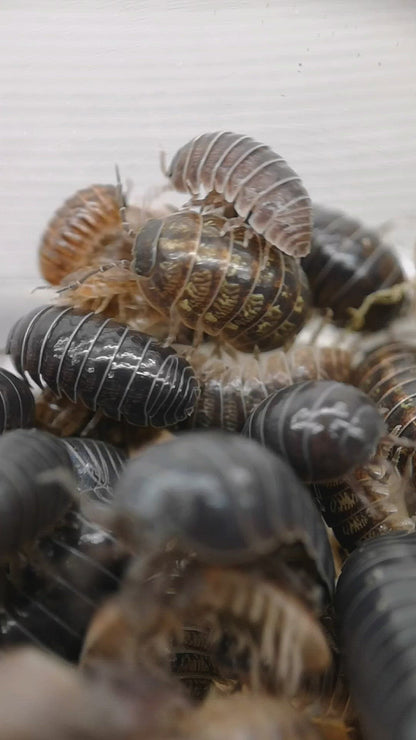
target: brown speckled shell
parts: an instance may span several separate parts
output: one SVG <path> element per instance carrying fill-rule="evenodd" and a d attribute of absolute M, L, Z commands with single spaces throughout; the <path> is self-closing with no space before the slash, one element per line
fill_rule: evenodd
<path fill-rule="evenodd" d="M 161 219 L 150 220 L 137 235 L 133 250 L 133 269 L 142 277 L 141 284 L 142 292 L 153 307 L 176 322 L 180 321 L 197 332 L 214 336 L 242 351 L 249 352 L 256 347 L 261 351 L 267 351 L 290 343 L 303 326 L 308 315 L 310 299 L 306 278 L 296 260 L 280 251 L 271 249 L 261 236 L 249 234 L 242 228 L 222 236 L 227 221 L 224 217 L 183 211 Z"/>

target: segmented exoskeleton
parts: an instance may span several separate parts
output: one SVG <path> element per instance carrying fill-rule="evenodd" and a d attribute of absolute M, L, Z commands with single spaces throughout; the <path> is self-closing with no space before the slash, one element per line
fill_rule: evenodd
<path fill-rule="evenodd" d="M 246 352 L 252 351 L 256 347 L 263 352 L 290 343 L 303 326 L 308 316 L 310 299 L 306 279 L 297 260 L 278 250 L 271 250 L 262 237 L 253 233 L 246 242 L 247 232 L 245 227 L 224 235 L 223 229 L 227 222 L 223 217 L 211 214 L 201 215 L 192 211 L 182 211 L 162 219 L 150 219 L 138 233 L 134 241 L 132 269 L 141 277 L 140 284 L 143 295 L 152 306 L 172 321 L 171 335 L 176 336 L 180 322 L 196 331 L 197 340 L 205 333 Z"/>
<path fill-rule="evenodd" d="M 4 369 L 0 367 L 0 435 L 9 429 L 30 427 L 33 423 L 35 403 L 33 395 L 27 382 Z"/>
<path fill-rule="evenodd" d="M 339 326 L 347 326 L 355 330 L 374 331 L 382 329 L 401 312 L 406 300 L 406 279 L 398 257 L 390 246 L 386 245 L 376 233 L 366 228 L 358 221 L 350 218 L 340 212 L 314 205 L 313 212 L 314 223 L 312 237 L 312 245 L 310 254 L 302 260 L 302 266 L 307 276 L 311 288 L 313 305 L 321 309 L 330 309 L 334 322 Z"/>
<path fill-rule="evenodd" d="M 298 176 L 289 166 L 285 160 L 266 145 L 260 143 L 247 136 L 228 132 L 216 132 L 198 136 L 177 151 L 166 174 L 170 179 L 174 188 L 181 192 L 188 192 L 194 197 L 199 195 L 202 187 L 208 193 L 205 204 L 232 204 L 241 219 L 237 220 L 247 222 L 257 234 L 263 235 L 268 242 L 287 254 L 299 257 L 306 255 L 310 249 L 311 227 L 311 205 L 309 197 Z"/>
<path fill-rule="evenodd" d="M 40 387 L 49 387 L 57 396 L 66 395 L 72 402 L 81 401 L 94 412 L 98 409 L 110 417 L 141 426 L 168 426 L 183 420 L 192 412 L 198 396 L 198 385 L 190 365 L 171 348 L 162 345 L 151 336 L 138 332 L 109 319 L 104 319 L 92 313 L 86 314 L 73 309 L 54 306 L 44 306 L 34 310 L 18 321 L 9 334 L 7 349 L 20 373 L 26 372 Z"/>

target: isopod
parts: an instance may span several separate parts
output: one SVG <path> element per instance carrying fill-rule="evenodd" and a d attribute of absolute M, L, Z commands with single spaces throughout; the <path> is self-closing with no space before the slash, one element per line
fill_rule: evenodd
<path fill-rule="evenodd" d="M 42 237 L 39 249 L 40 270 L 44 278 L 53 285 L 60 284 L 65 276 L 83 267 L 103 263 L 106 259 L 111 261 L 130 258 L 132 241 L 123 228 L 120 212 L 120 198 L 116 186 L 97 184 L 81 189 L 69 198 L 65 202 L 56 212 L 49 223 Z"/>
<path fill-rule="evenodd" d="M 255 439 L 284 457 L 303 480 L 313 482 L 338 479 L 368 461 L 375 453 L 379 442 L 386 432 L 385 424 L 374 403 L 360 390 L 344 383 L 323 380 L 299 383 L 273 393 L 256 407 L 248 419 L 243 431 L 246 436 Z"/>
<path fill-rule="evenodd" d="M 27 382 L 4 369 L 0 367 L 0 434 L 2 434 L 7 430 L 18 428 L 26 428 L 32 426 L 34 418 L 35 401 L 29 386 Z"/>
<path fill-rule="evenodd" d="M 354 381 L 373 401 L 377 406 L 387 426 L 388 430 L 396 436 L 416 441 L 416 349 L 400 342 L 392 342 L 376 348 L 367 354 L 355 370 Z M 401 447 L 398 439 L 396 445 L 392 447 L 391 453 L 403 472 L 408 462 L 412 462 L 414 455 L 414 450 Z M 409 494 L 413 499 L 411 514 L 416 513 L 415 503 L 416 471 L 413 464 L 407 474 L 412 482 L 413 492 L 409 490 Z"/>
<path fill-rule="evenodd" d="M 307 276 L 311 288 L 313 305 L 321 309 L 330 309 L 335 323 L 339 326 L 345 326 L 357 330 L 374 331 L 382 329 L 401 312 L 406 301 L 405 276 L 399 260 L 392 248 L 384 243 L 376 233 L 363 226 L 359 221 L 349 218 L 340 212 L 314 206 L 313 211 L 314 224 L 313 228 L 311 253 L 302 260 L 302 266 Z"/>
<path fill-rule="evenodd" d="M 305 256 L 310 251 L 311 229 L 311 204 L 308 194 L 299 177 L 286 161 L 269 147 L 254 140 L 248 136 L 227 132 L 217 132 L 200 135 L 184 145 L 175 155 L 167 172 L 174 188 L 181 192 L 189 192 L 193 197 L 198 196 L 202 186 L 208 192 L 207 201 L 211 201 L 233 205 L 241 221 L 247 222 L 257 234 L 262 235 L 271 244 L 287 254 L 297 257 Z"/>
<path fill-rule="evenodd" d="M 201 336 L 204 332 L 243 351 L 250 352 L 256 347 L 263 352 L 289 343 L 302 328 L 308 316 L 310 300 L 306 279 L 297 260 L 277 250 L 270 250 L 263 238 L 255 234 L 251 235 L 245 247 L 246 227 L 237 229 L 228 234 L 221 234 L 227 220 L 215 214 L 199 214 L 192 211 L 182 211 L 162 219 L 150 219 L 139 232 L 134 240 L 132 270 L 141 277 L 140 284 L 143 295 L 153 308 L 162 313 L 173 322 L 172 334 L 176 334 L 177 324 L 181 322 Z"/>
<path fill-rule="evenodd" d="M 26 372 L 39 387 L 47 387 L 58 396 L 65 395 L 73 402 L 80 401 L 94 411 L 99 410 L 110 417 L 140 426 L 168 426 L 183 420 L 192 412 L 198 396 L 198 385 L 190 365 L 170 347 L 164 347 L 151 336 L 138 332 L 109 319 L 104 319 L 92 313 L 84 314 L 77 310 L 47 305 L 34 310 L 20 319 L 10 331 L 7 348 L 19 373 Z"/>
<path fill-rule="evenodd" d="M 213 432 L 186 433 L 162 446 L 150 448 L 126 466 L 115 491 L 115 529 L 133 551 L 140 555 L 127 575 L 124 596 L 135 631 L 147 643 L 151 633 L 160 641 L 159 629 L 172 630 L 172 623 L 186 624 L 191 612 L 193 624 L 212 622 L 216 636 L 229 635 L 228 652 L 240 654 L 242 645 L 251 656 L 245 669 L 249 683 L 251 672 L 260 673 L 260 682 L 275 690 L 277 685 L 286 693 L 296 692 L 302 672 L 319 673 L 329 662 L 329 654 L 324 635 L 312 612 L 319 613 L 329 598 L 333 587 L 333 561 L 323 524 L 309 493 L 284 461 L 252 441 L 236 435 Z M 227 651 L 219 651 L 223 665 Z M 291 624 L 290 640 L 284 626 Z"/>
<path fill-rule="evenodd" d="M 336 347 L 296 346 L 286 352 L 279 350 L 266 354 L 261 354 L 257 357 L 235 352 L 227 354 L 224 350 L 220 356 L 214 350 L 211 344 L 206 344 L 200 349 L 190 353 L 188 348 L 174 347 L 188 358 L 201 385 L 201 391 L 194 414 L 187 420 L 184 425 L 199 428 L 218 428 L 233 432 L 240 432 L 250 414 L 258 404 L 275 391 L 301 381 L 316 379 L 329 379 L 348 382 L 351 374 L 351 358 L 349 352 Z"/>
<path fill-rule="evenodd" d="M 50 435 L 34 430 L 18 430 L 5 433 L 0 439 L 0 498 L 1 502 L 0 533 L 0 562 L 5 563 L 22 551 L 32 546 L 43 535 L 53 528 L 75 502 L 70 488 L 73 481 L 71 461 L 65 448 L 59 440 Z"/>
<path fill-rule="evenodd" d="M 365 543 L 352 554 L 345 564 L 337 585 L 336 603 L 342 646 L 351 693 L 359 718 L 364 737 L 370 740 L 410 740 L 414 735 L 416 716 L 416 596 L 416 534 L 399 535 L 395 534 Z"/>

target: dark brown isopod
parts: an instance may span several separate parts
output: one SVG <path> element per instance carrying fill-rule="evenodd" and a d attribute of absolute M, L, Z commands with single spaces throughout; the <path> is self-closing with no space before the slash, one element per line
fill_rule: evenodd
<path fill-rule="evenodd" d="M 415 735 L 416 714 L 416 534 L 401 535 L 395 534 L 366 543 L 350 556 L 345 565 L 338 582 L 336 598 L 336 607 L 340 631 L 341 642 L 352 698 L 359 718 L 363 736 L 369 740 L 411 740 Z"/>
<path fill-rule="evenodd" d="M 247 436 L 254 439 L 285 457 L 302 479 L 311 482 L 338 479 L 368 461 L 374 454 L 378 444 L 385 431 L 385 424 L 375 405 L 363 392 L 347 384 L 323 380 L 299 383 L 272 394 L 258 406 L 248 419 L 243 432 Z"/>
<path fill-rule="evenodd" d="M 4 433 L 6 430 L 29 427 L 33 425 L 35 403 L 33 395 L 27 382 L 21 378 L 17 377 L 7 370 L 0 368 L 0 434 Z"/>
<path fill-rule="evenodd" d="M 271 244 L 287 254 L 300 258 L 310 251 L 311 227 L 311 205 L 309 197 L 299 177 L 289 166 L 285 160 L 266 145 L 260 143 L 247 136 L 228 132 L 216 132 L 198 136 L 178 150 L 172 161 L 167 174 L 176 190 L 198 196 L 202 187 L 208 194 L 207 201 L 232 204 L 240 218 L 248 223 L 256 233 L 262 235 Z"/>
<path fill-rule="evenodd" d="M 20 373 L 26 373 L 41 387 L 48 387 L 58 396 L 65 395 L 74 402 L 80 401 L 94 411 L 99 410 L 112 418 L 140 426 L 168 426 L 184 420 L 193 410 L 199 389 L 190 365 L 170 347 L 164 347 L 151 336 L 132 330 L 116 322 L 69 308 L 64 309 L 56 306 L 43 306 L 32 311 L 17 322 L 9 334 L 7 349 Z"/>
<path fill-rule="evenodd" d="M 302 260 L 302 266 L 306 273 L 311 288 L 313 305 L 321 309 L 330 309 L 336 324 L 358 330 L 375 331 L 383 328 L 400 313 L 405 301 L 404 281 L 406 279 L 399 260 L 392 248 L 384 243 L 376 233 L 364 227 L 360 222 L 346 216 L 340 212 L 314 206 L 313 211 L 314 220 L 311 253 Z"/>
<path fill-rule="evenodd" d="M 257 346 L 259 350 L 266 351 L 289 343 L 305 324 L 309 308 L 309 292 L 304 275 L 297 260 L 277 250 L 270 250 L 263 238 L 254 233 L 245 243 L 247 232 L 245 227 L 224 235 L 222 231 L 226 221 L 223 217 L 211 214 L 201 215 L 191 211 L 182 211 L 162 219 L 150 219 L 138 233 L 134 242 L 132 268 L 141 277 L 140 284 L 143 295 L 153 307 L 172 321 L 172 334 L 176 333 L 178 324 L 182 322 L 200 336 L 204 333 L 214 336 L 240 350 L 250 352 Z"/>

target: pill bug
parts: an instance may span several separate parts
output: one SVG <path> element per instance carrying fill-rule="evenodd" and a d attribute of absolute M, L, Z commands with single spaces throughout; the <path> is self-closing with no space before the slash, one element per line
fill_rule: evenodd
<path fill-rule="evenodd" d="M 256 440 L 285 457 L 303 480 L 313 482 L 338 479 L 368 461 L 375 453 L 379 442 L 385 433 L 385 424 L 375 405 L 363 392 L 352 386 L 334 381 L 317 380 L 299 383 L 271 394 L 267 399 L 259 404 L 249 417 L 243 431 L 246 436 Z"/>
<path fill-rule="evenodd" d="M 416 441 L 416 349 L 401 342 L 390 342 L 367 353 L 364 358 L 355 369 L 354 381 L 373 401 L 377 406 L 386 423 L 388 430 L 396 436 Z M 404 473 L 408 462 L 412 463 L 415 451 L 398 445 L 392 447 L 391 454 L 399 466 L 400 470 Z M 416 485 L 416 473 L 412 464 L 407 475 L 412 482 L 412 490 Z M 416 513 L 414 495 L 411 489 L 408 494 L 414 499 L 409 501 L 411 515 Z"/>
<path fill-rule="evenodd" d="M 406 300 L 404 285 L 406 279 L 399 260 L 392 248 L 385 244 L 377 234 L 363 226 L 360 222 L 350 218 L 340 212 L 314 205 L 313 212 L 314 222 L 310 254 L 302 260 L 302 266 L 307 276 L 311 288 L 313 305 L 321 309 L 330 309 L 335 323 L 340 326 L 347 326 L 355 330 L 376 331 L 383 328 L 400 313 Z"/>
<path fill-rule="evenodd" d="M 138 233 L 134 241 L 132 269 L 141 277 L 140 282 L 142 293 L 150 304 L 172 321 L 172 334 L 176 335 L 179 322 L 196 331 L 197 338 L 205 333 L 249 353 L 256 345 L 260 351 L 266 351 L 289 343 L 305 324 L 309 309 L 309 292 L 303 272 L 295 259 L 277 250 L 270 250 L 262 237 L 252 233 L 246 243 L 247 231 L 244 227 L 227 234 L 221 234 L 227 220 L 217 215 L 182 211 L 162 219 L 150 219 Z"/>
<path fill-rule="evenodd" d="M 257 234 L 263 235 L 268 242 L 287 254 L 299 257 L 306 255 L 310 251 L 311 228 L 311 205 L 309 197 L 298 175 L 292 170 L 284 159 L 267 146 L 248 137 L 230 132 L 216 132 L 201 135 L 184 145 L 175 155 L 167 172 L 173 186 L 176 190 L 198 196 L 202 187 L 208 192 L 208 201 L 232 204 L 241 220 L 247 222 Z"/>
<path fill-rule="evenodd" d="M 387 536 L 364 544 L 353 553 L 347 561 L 338 582 L 336 598 L 336 608 L 340 626 L 340 635 L 352 697 L 359 717 L 363 735 L 370 740 L 408 740 L 414 735 L 416 696 L 415 641 L 416 607 L 415 590 L 416 534 L 396 535 Z"/>
<path fill-rule="evenodd" d="M 218 635 L 231 633 L 230 651 L 239 650 L 243 644 L 250 656 L 245 677 L 249 684 L 257 670 L 266 685 L 289 692 L 296 691 L 302 671 L 320 672 L 330 660 L 324 636 L 313 615 L 314 610 L 319 613 L 332 590 L 333 576 L 332 557 L 322 522 L 309 494 L 285 462 L 251 441 L 235 435 L 210 432 L 182 433 L 178 438 L 157 448 L 150 448 L 126 466 L 115 491 L 115 529 L 134 552 L 141 554 L 126 578 L 125 593 L 135 631 L 148 639 L 152 625 L 158 624 L 157 605 L 163 610 L 165 623 L 177 616 L 180 624 L 186 624 L 188 611 L 206 621 L 212 620 Z M 288 635 L 278 625 L 291 624 L 295 632 L 288 645 Z M 181 574 L 174 573 L 174 563 L 183 562 Z M 287 660 L 279 661 L 279 655 L 286 650 Z M 223 666 L 225 651 L 219 651 Z M 142 605 L 138 616 L 137 603 Z M 172 543 L 167 552 L 164 545 Z"/>
<path fill-rule="evenodd" d="M 186 714 L 180 726 L 182 730 L 181 739 L 188 740 L 198 738 L 198 740 L 215 740 L 226 737 L 235 740 L 251 740 L 255 738 L 259 740 L 271 740 L 277 738 L 284 740 L 318 740 L 321 736 L 301 713 L 293 708 L 290 704 L 282 699 L 278 700 L 258 693 L 252 694 L 239 694 L 223 697 L 219 696 L 210 698 L 198 708 Z"/>
<path fill-rule="evenodd" d="M 117 188 L 111 185 L 102 185 L 96 184 L 79 190 L 64 202 L 51 219 L 41 239 L 39 250 L 39 260 L 41 273 L 48 282 L 54 285 L 59 284 L 65 276 L 85 266 L 101 263 L 106 260 L 129 259 L 131 252 L 131 238 L 123 228 L 120 213 L 120 200 Z"/>
<path fill-rule="evenodd" d="M 286 352 L 280 350 L 256 356 L 215 351 L 211 344 L 205 344 L 201 349 L 189 352 L 189 348 L 175 347 L 180 354 L 185 353 L 195 372 L 201 387 L 201 391 L 195 411 L 184 424 L 188 427 L 203 428 L 218 428 L 233 432 L 240 432 L 250 414 L 258 404 L 269 396 L 272 392 L 295 383 L 311 379 L 329 379 L 348 382 L 351 374 L 351 357 L 349 352 L 336 347 L 300 346 L 292 348 Z"/>
<path fill-rule="evenodd" d="M 2 434 L 7 430 L 18 428 L 25 428 L 33 425 L 35 402 L 29 386 L 26 381 L 14 375 L 10 372 L 0 367 L 0 434 Z"/>
<path fill-rule="evenodd" d="M 0 563 L 5 564 L 18 554 L 33 546 L 39 538 L 55 526 L 75 502 L 70 488 L 73 482 L 71 461 L 66 450 L 59 441 L 50 435 L 34 430 L 19 429 L 7 432 L 0 437 L 0 492 L 1 504 L 0 531 Z"/>
<path fill-rule="evenodd" d="M 62 443 L 66 448 L 76 473 L 76 486 L 79 494 L 88 491 L 89 497 L 109 503 L 113 498 L 113 490 L 127 459 L 122 451 L 100 440 L 77 438 L 62 439 Z"/>
<path fill-rule="evenodd" d="M 345 550 L 351 551 L 362 541 L 380 536 L 392 531 L 414 531 L 416 523 L 410 518 L 405 497 L 406 483 L 396 467 L 379 457 L 376 464 L 358 468 L 346 477 L 340 480 L 314 484 L 313 489 L 314 494 L 319 503 L 327 525 L 332 528 L 337 540 Z"/>
<path fill-rule="evenodd" d="M 110 417 L 140 426 L 168 426 L 183 420 L 192 412 L 198 393 L 198 385 L 189 364 L 170 347 L 164 347 L 150 336 L 130 329 L 114 321 L 68 308 L 47 305 L 37 308 L 18 321 L 10 331 L 6 351 L 11 355 L 18 372 L 28 374 L 39 387 L 47 387 L 58 396 L 64 395 L 74 402 L 80 401 L 94 411 L 99 410 Z"/>

